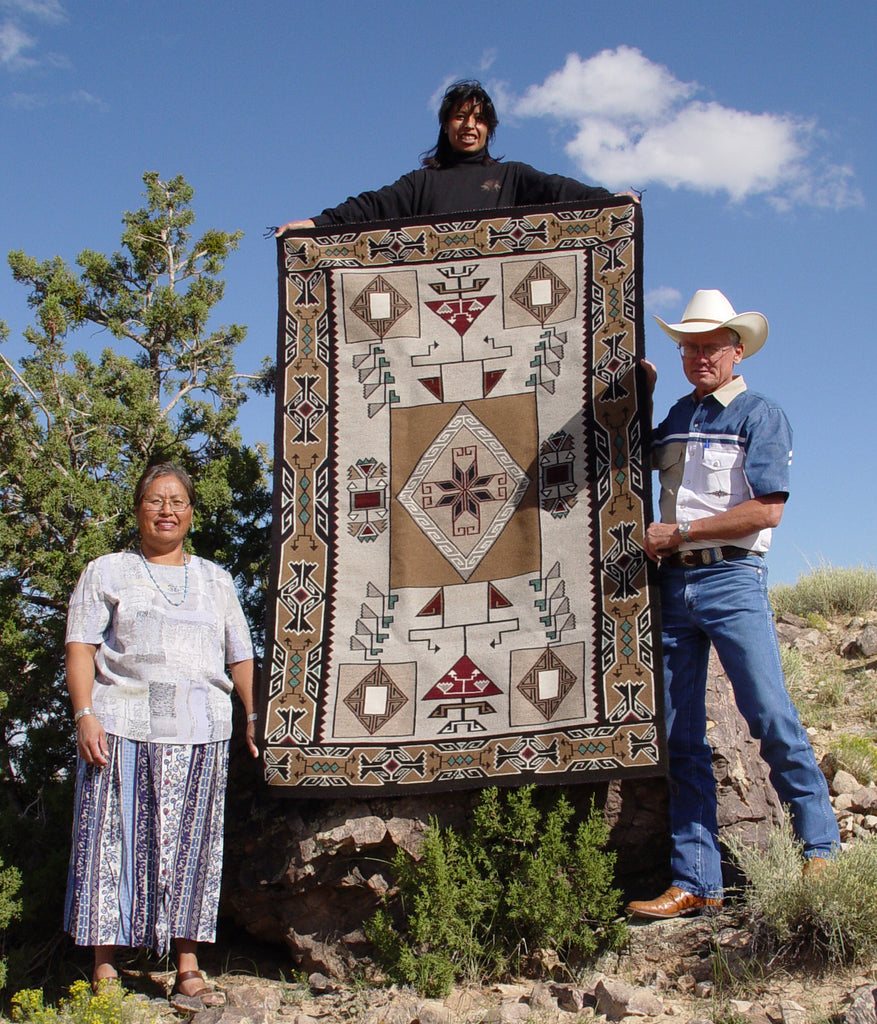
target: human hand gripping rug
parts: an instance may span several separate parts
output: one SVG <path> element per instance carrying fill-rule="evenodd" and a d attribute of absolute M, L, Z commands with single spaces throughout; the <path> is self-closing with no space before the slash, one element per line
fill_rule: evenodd
<path fill-rule="evenodd" d="M 601 206 L 557 205 L 299 231 L 279 239 L 280 302 L 270 623 L 262 697 L 265 772 L 268 783 L 306 796 L 387 794 L 495 785 L 569 783 L 663 772 L 658 625 L 642 542 L 651 507 L 650 476 L 644 457 L 649 402 L 637 363 L 642 352 L 641 208 L 616 197 Z"/>

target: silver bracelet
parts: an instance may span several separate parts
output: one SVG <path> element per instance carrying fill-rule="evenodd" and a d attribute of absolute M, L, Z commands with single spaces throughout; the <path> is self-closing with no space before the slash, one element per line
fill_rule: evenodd
<path fill-rule="evenodd" d="M 247 723 L 252 723 L 258 720 L 258 713 L 254 712 L 247 715 Z"/>
<path fill-rule="evenodd" d="M 75 725 L 78 725 L 81 719 L 86 716 L 90 716 L 96 714 L 91 707 L 85 707 L 74 713 L 74 721 Z"/>

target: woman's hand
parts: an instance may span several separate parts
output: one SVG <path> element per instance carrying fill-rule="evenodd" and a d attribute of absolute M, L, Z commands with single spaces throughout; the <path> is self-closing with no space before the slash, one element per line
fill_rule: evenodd
<path fill-rule="evenodd" d="M 310 219 L 289 222 L 276 229 L 275 236 L 277 237 L 281 236 L 288 231 L 302 228 L 315 227 L 314 221 Z"/>
<path fill-rule="evenodd" d="M 106 733 L 97 716 L 93 714 L 81 716 L 77 724 L 77 735 L 78 753 L 88 764 L 100 767 L 108 765 L 108 747 Z"/>
<path fill-rule="evenodd" d="M 255 721 L 249 720 L 254 702 L 253 695 L 253 687 L 254 665 L 253 659 L 248 659 L 244 661 L 229 664 L 228 668 L 237 694 L 240 698 L 247 716 L 246 731 L 246 741 L 251 754 L 255 759 L 259 756 L 259 751 L 255 741 Z"/>
<path fill-rule="evenodd" d="M 249 721 L 248 720 L 246 730 L 246 741 L 252 757 L 258 758 L 259 752 L 255 739 L 255 722 Z"/>

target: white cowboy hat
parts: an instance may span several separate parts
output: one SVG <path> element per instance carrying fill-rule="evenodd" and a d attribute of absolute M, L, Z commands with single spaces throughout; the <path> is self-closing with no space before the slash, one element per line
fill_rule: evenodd
<path fill-rule="evenodd" d="M 721 291 L 713 289 L 703 289 L 696 292 L 686 307 L 681 323 L 668 324 L 655 315 L 656 322 L 677 344 L 681 344 L 687 335 L 708 332 L 724 326 L 737 332 L 743 347 L 743 358 L 750 356 L 762 347 L 768 336 L 768 321 L 763 314 L 751 311 L 737 314 L 729 301 Z"/>

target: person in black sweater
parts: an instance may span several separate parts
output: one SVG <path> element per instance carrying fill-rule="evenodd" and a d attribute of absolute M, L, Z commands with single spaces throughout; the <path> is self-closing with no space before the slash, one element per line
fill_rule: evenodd
<path fill-rule="evenodd" d="M 278 235 L 297 228 L 372 221 L 406 217 L 568 201 L 591 201 L 609 198 L 613 194 L 603 188 L 584 184 L 572 178 L 540 172 L 526 163 L 497 160 L 490 155 L 489 147 L 498 124 L 498 117 L 491 99 L 478 81 L 464 80 L 452 84 L 445 93 L 438 114 L 440 129 L 437 143 L 422 157 L 422 166 L 381 189 L 362 193 L 310 219 L 289 222 L 277 230 Z M 636 200 L 634 193 L 624 193 Z"/>

